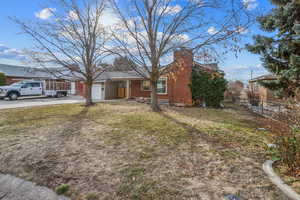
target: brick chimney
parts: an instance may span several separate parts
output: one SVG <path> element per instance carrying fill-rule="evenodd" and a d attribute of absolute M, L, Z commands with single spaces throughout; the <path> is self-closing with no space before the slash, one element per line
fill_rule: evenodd
<path fill-rule="evenodd" d="M 192 50 L 185 48 L 181 48 L 175 51 L 174 52 L 174 61 L 172 64 L 172 71 L 170 77 L 170 79 L 168 85 L 168 90 L 169 100 L 171 104 L 178 105 L 192 105 L 192 96 L 191 91 L 189 87 L 191 76 L 192 69 L 193 65 L 193 54 Z"/>
<path fill-rule="evenodd" d="M 186 63 L 193 63 L 193 58 L 194 56 L 192 50 L 191 50 L 187 48 L 183 47 L 179 49 L 174 51 L 174 61 L 180 62 L 184 61 Z"/>

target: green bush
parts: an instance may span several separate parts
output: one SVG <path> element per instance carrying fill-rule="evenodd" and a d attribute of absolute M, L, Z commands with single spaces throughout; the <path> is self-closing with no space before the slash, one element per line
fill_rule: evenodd
<path fill-rule="evenodd" d="M 278 154 L 279 159 L 288 169 L 289 176 L 290 175 L 295 175 L 299 172 L 300 168 L 300 140 L 299 129 L 297 128 L 291 128 L 293 129 L 290 133 L 279 136 L 276 141 Z"/>
<path fill-rule="evenodd" d="M 300 166 L 300 108 L 298 104 L 290 103 L 289 106 L 290 107 L 288 112 L 282 112 L 273 116 L 277 119 L 276 124 L 276 128 L 279 129 L 279 133 L 275 139 L 276 149 L 275 153 L 277 160 L 279 160 L 281 166 L 287 169 L 286 174 L 294 176 L 299 176 Z"/>
<path fill-rule="evenodd" d="M 6 85 L 6 78 L 5 74 L 0 72 L 0 86 Z"/>
<path fill-rule="evenodd" d="M 55 188 L 55 192 L 59 195 L 65 194 L 65 193 L 69 191 L 70 185 L 68 184 L 63 184 Z"/>
<path fill-rule="evenodd" d="M 86 196 L 86 200 L 98 200 L 99 198 L 98 194 L 94 193 L 91 193 Z"/>
<path fill-rule="evenodd" d="M 192 71 L 192 75 L 190 87 L 191 88 L 192 96 L 194 103 L 196 104 L 204 101 L 208 107 L 220 107 L 221 103 L 224 99 L 224 92 L 226 91 L 228 82 L 224 79 L 223 74 L 216 72 L 208 72 L 194 67 Z"/>

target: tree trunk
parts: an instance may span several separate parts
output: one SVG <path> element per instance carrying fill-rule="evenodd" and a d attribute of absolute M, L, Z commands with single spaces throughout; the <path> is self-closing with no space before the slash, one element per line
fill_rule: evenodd
<path fill-rule="evenodd" d="M 93 105 L 92 96 L 92 81 L 88 80 L 87 80 L 85 85 L 86 87 L 86 92 L 85 96 L 86 100 L 85 104 L 88 108 L 88 106 L 92 106 Z"/>
<path fill-rule="evenodd" d="M 151 81 L 151 105 L 152 111 L 156 112 L 160 112 L 161 110 L 158 104 L 157 88 L 157 82 L 155 81 Z"/>

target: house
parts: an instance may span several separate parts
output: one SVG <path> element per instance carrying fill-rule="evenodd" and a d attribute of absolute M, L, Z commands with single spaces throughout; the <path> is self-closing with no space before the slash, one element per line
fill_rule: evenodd
<path fill-rule="evenodd" d="M 278 78 L 276 75 L 270 74 L 266 74 L 268 75 L 263 75 L 250 80 L 249 81 L 249 92 L 253 93 L 253 95 L 257 97 L 261 102 L 266 102 L 279 101 L 283 101 L 279 97 L 275 95 L 275 92 L 259 84 L 259 81 L 271 81 L 278 80 Z M 296 91 L 296 94 L 293 100 L 300 101 L 300 93 Z"/>
<path fill-rule="evenodd" d="M 255 96 L 260 101 L 266 102 L 270 101 L 274 101 L 277 100 L 276 96 L 274 95 L 274 91 L 271 90 L 259 84 L 259 81 L 268 81 L 277 80 L 277 78 L 275 75 L 271 74 L 266 74 L 268 75 L 263 75 L 249 80 L 249 89 L 251 94 L 252 92 L 254 97 Z"/>
<path fill-rule="evenodd" d="M 52 78 L 51 74 L 50 74 L 45 71 L 41 69 L 34 68 L 21 66 L 12 65 L 0 64 L 0 73 L 4 73 L 6 77 L 6 84 L 9 85 L 13 83 L 18 82 L 24 80 L 41 79 L 47 79 Z"/>
<path fill-rule="evenodd" d="M 182 48 L 174 52 L 174 61 L 163 68 L 164 73 L 159 80 L 157 86 L 158 99 L 161 101 L 166 101 L 172 104 L 189 105 L 193 104 L 191 91 L 189 87 L 191 77 L 192 69 L 194 66 L 212 73 L 224 73 L 219 70 L 217 64 L 201 64 L 194 61 L 194 57 L 192 51 L 186 48 Z M 134 71 L 105 71 L 94 82 L 92 89 L 92 99 L 97 100 L 106 100 L 123 98 L 130 99 L 141 98 L 146 99 L 150 99 L 151 93 L 150 82 L 142 76 Z M 6 75 L 7 80 L 7 84 L 11 84 L 23 80 L 33 79 L 37 80 L 56 79 L 53 75 L 44 69 L 0 64 L 0 71 Z M 84 81 L 73 79 L 71 82 L 71 94 L 75 94 L 83 96 L 86 94 Z"/>
<path fill-rule="evenodd" d="M 185 48 L 183 48 L 174 52 L 174 61 L 163 68 L 165 72 L 161 77 L 157 85 L 157 89 L 158 99 L 162 101 L 167 101 L 171 104 L 189 105 L 193 104 L 191 91 L 189 87 L 193 67 L 198 67 L 209 72 L 214 73 L 214 72 L 223 73 L 218 68 L 217 64 L 201 64 L 194 61 L 193 52 Z M 94 83 L 92 87 L 92 98 L 106 100 L 110 99 L 123 98 L 131 99 L 138 98 L 150 98 L 151 94 L 150 82 L 144 78 L 144 77 L 133 71 L 126 72 L 103 72 Z M 76 82 L 76 93 L 85 96 L 85 91 L 84 82 Z"/>
<path fill-rule="evenodd" d="M 240 81 L 231 81 L 228 83 L 228 87 L 224 95 L 225 99 L 226 100 L 232 102 L 236 102 L 242 100 L 243 100 L 244 96 L 244 92 L 243 94 L 244 88 L 244 83 Z"/>
<path fill-rule="evenodd" d="M 14 83 L 17 82 L 25 80 L 56 80 L 65 81 L 64 79 L 60 79 L 54 76 L 53 74 L 46 70 L 41 68 L 28 67 L 24 66 L 8 65 L 4 64 L 0 64 L 0 73 L 4 74 L 6 78 L 6 85 L 9 85 Z M 75 94 L 75 82 L 74 82 L 72 83 L 71 84 L 71 93 Z"/>

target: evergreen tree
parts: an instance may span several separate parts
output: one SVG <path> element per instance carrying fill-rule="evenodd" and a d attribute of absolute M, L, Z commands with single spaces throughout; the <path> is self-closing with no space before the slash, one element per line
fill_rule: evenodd
<path fill-rule="evenodd" d="M 224 99 L 224 94 L 227 88 L 227 81 L 224 77 L 224 74 L 217 72 L 212 73 L 195 67 L 193 67 L 191 79 L 191 83 L 189 85 L 190 88 L 192 93 L 192 98 L 195 104 L 196 104 L 202 101 L 203 102 L 209 107 L 220 107 L 221 103 Z"/>
<path fill-rule="evenodd" d="M 6 78 L 5 74 L 0 72 L 0 86 L 6 85 Z"/>
<path fill-rule="evenodd" d="M 261 29 L 272 34 L 274 36 L 267 36 L 257 35 L 253 37 L 255 41 L 253 45 L 247 45 L 247 49 L 251 52 L 260 55 L 264 67 L 269 71 L 277 76 L 279 80 L 273 81 L 261 81 L 260 84 L 272 90 L 274 90 L 280 93 L 286 97 L 292 97 L 295 95 L 296 91 L 300 89 L 300 0 L 270 0 L 276 7 L 268 14 L 257 19 L 261 26 Z"/>

